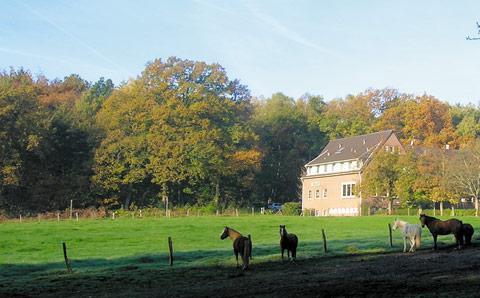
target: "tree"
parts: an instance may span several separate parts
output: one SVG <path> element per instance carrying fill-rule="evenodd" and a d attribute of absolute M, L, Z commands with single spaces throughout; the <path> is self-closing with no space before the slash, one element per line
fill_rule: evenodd
<path fill-rule="evenodd" d="M 302 174 L 302 170 L 305 163 L 319 152 L 321 147 L 325 145 L 326 141 L 325 135 L 320 130 L 318 126 L 314 125 L 314 120 L 310 123 L 307 115 L 311 112 L 313 120 L 317 112 L 311 109 L 319 108 L 321 104 L 318 98 L 314 98 L 307 102 L 303 101 L 297 101 L 280 93 L 275 93 L 268 100 L 256 102 L 253 120 L 255 131 L 260 136 L 260 146 L 263 156 L 261 169 L 256 178 L 258 200 L 265 204 L 269 200 L 279 202 L 290 201 L 299 198 L 299 178 Z"/>
<path fill-rule="evenodd" d="M 225 70 L 219 65 L 180 59 L 172 57 L 164 61 L 158 59 L 148 64 L 141 76 L 116 91 L 104 104 L 97 117 L 99 125 L 105 129 L 106 137 L 97 151 L 96 166 L 96 181 L 108 190 L 115 191 L 124 198 L 126 207 L 130 201 L 126 200 L 138 187 L 145 189 L 145 183 L 152 183 L 151 189 L 156 188 L 161 199 L 174 199 L 179 203 L 185 203 L 184 197 L 190 197 L 197 203 L 207 203 L 213 200 L 215 204 L 223 206 L 240 200 L 240 196 L 245 195 L 245 184 L 235 182 L 242 178 L 238 175 L 243 174 L 247 178 L 252 175 L 261 157 L 255 146 L 257 138 L 246 122 L 250 116 L 250 96 L 248 90 L 237 81 L 230 81 L 226 75 Z"/>
<path fill-rule="evenodd" d="M 375 155 L 371 161 L 367 164 L 362 177 L 362 182 L 360 187 L 362 196 L 368 201 L 368 197 L 382 197 L 388 202 L 388 214 L 392 214 L 393 206 L 393 200 L 396 196 L 396 184 L 400 174 L 398 165 L 399 155 L 398 153 L 387 152 L 379 150 Z"/>
<path fill-rule="evenodd" d="M 447 179 L 450 181 L 452 189 L 458 194 L 471 197 L 475 201 L 476 216 L 480 215 L 479 214 L 480 183 L 480 141 L 477 139 L 468 146 L 458 152 L 454 157 L 450 159 L 449 166 L 449 170 L 447 174 Z"/>

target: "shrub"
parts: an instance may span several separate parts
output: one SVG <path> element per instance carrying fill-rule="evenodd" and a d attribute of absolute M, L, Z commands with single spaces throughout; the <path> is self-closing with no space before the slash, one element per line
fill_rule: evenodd
<path fill-rule="evenodd" d="M 300 215 L 301 213 L 301 203 L 297 202 L 288 202 L 282 205 L 282 207 L 281 212 L 282 210 L 282 215 Z"/>

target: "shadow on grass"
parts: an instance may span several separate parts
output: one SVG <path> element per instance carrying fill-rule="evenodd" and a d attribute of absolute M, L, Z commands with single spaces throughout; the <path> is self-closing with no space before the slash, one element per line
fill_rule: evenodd
<path fill-rule="evenodd" d="M 393 249 L 389 246 L 388 239 L 383 240 L 374 237 L 370 238 L 353 239 L 327 240 L 328 253 L 324 253 L 322 241 L 300 241 L 297 253 L 297 259 L 341 257 L 349 255 L 378 254 L 401 252 L 403 248 L 403 240 L 395 239 Z M 109 259 L 101 258 L 75 259 L 75 251 L 69 251 L 71 266 L 75 272 L 107 270 L 113 269 L 118 270 L 134 270 L 138 268 L 166 269 L 171 268 L 168 264 L 168 254 L 164 253 L 154 254 L 142 254 Z M 213 266 L 235 266 L 236 262 L 230 242 L 226 249 L 218 250 L 180 251 L 174 253 L 174 268 Z M 0 264 L 0 279 L 9 279 L 21 276 L 37 276 L 62 274 L 66 272 L 65 264 L 60 254 L 59 259 L 63 261 L 38 264 L 30 264 L 26 263 L 16 264 Z M 254 241 L 252 265 L 263 262 L 280 260 L 280 249 L 278 244 L 263 244 L 255 245 Z M 450 249 L 454 246 L 454 242 L 448 242 L 446 238 L 439 242 L 439 249 Z M 433 246 L 432 241 L 423 241 L 421 250 L 430 250 Z"/>

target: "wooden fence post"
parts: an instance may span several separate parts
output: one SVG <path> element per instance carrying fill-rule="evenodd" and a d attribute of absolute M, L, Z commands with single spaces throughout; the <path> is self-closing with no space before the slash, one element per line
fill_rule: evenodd
<path fill-rule="evenodd" d="M 236 207 L 235 211 L 237 218 L 239 216 L 238 209 Z"/>
<path fill-rule="evenodd" d="M 70 220 L 72 220 L 73 212 L 73 200 L 70 200 Z"/>
<path fill-rule="evenodd" d="M 252 207 L 252 217 L 254 214 L 254 207 Z"/>
<path fill-rule="evenodd" d="M 327 251 L 327 242 L 326 235 L 324 229 L 322 229 L 322 234 L 323 242 L 324 252 L 326 255 Z"/>
<path fill-rule="evenodd" d="M 57 221 L 60 221 L 60 215 L 58 211 L 57 214 Z"/>
<path fill-rule="evenodd" d="M 189 210 L 191 209 L 187 209 L 186 217 L 187 216 L 188 218 L 189 214 Z"/>
<path fill-rule="evenodd" d="M 75 213 L 76 217 L 76 218 L 77 223 L 79 219 L 78 212 Z"/>
<path fill-rule="evenodd" d="M 169 265 L 172 266 L 173 266 L 173 243 L 171 238 L 169 235 L 168 239 L 169 253 Z"/>
<path fill-rule="evenodd" d="M 66 264 L 67 270 L 68 273 L 72 273 L 72 269 L 68 258 L 67 255 L 67 250 L 65 242 L 63 242 L 63 251 L 65 263 Z"/>
<path fill-rule="evenodd" d="M 116 219 L 115 218 L 115 212 L 113 212 L 112 215 L 112 220 Z"/>
<path fill-rule="evenodd" d="M 19 219 L 21 223 L 22 221 L 22 215 L 20 213 Z"/>
<path fill-rule="evenodd" d="M 139 217 L 142 218 L 142 211 L 140 208 L 139 213 Z"/>
<path fill-rule="evenodd" d="M 389 237 L 390 247 L 393 247 L 392 234 L 392 228 L 390 223 L 388 223 L 389 233 Z"/>

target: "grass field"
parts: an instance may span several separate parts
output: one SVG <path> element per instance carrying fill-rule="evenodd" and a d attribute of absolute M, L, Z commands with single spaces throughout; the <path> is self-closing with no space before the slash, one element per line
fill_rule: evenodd
<path fill-rule="evenodd" d="M 402 250 L 403 242 L 398 231 L 394 232 L 394 248 L 389 247 L 388 229 L 387 224 L 394 219 L 387 216 L 353 217 L 348 218 L 267 216 L 257 216 L 225 217 L 220 216 L 164 218 L 82 220 L 78 221 L 4 222 L 0 224 L 0 293 L 44 293 L 41 287 L 55 287 L 55 282 L 82 276 L 109 275 L 115 272 L 133 270 L 150 270 L 169 272 L 167 257 L 168 248 L 167 237 L 172 236 L 175 253 L 175 261 L 174 268 L 223 267 L 233 267 L 235 263 L 230 239 L 220 240 L 219 236 L 225 224 L 245 234 L 251 234 L 254 247 L 252 265 L 279 259 L 279 243 L 278 225 L 285 224 L 289 232 L 295 233 L 299 238 L 298 259 L 302 260 L 323 256 L 321 229 L 325 229 L 327 235 L 329 252 L 327 256 L 339 256 L 353 254 L 384 253 Z M 69 256 L 75 273 L 66 275 L 61 244 L 64 240 L 67 244 Z M 464 217 L 460 219 L 473 225 L 477 232 L 480 228 L 480 219 L 473 217 Z M 431 247 L 432 241 L 427 229 L 423 229 L 422 247 Z M 440 244 L 453 244 L 453 235 L 439 237 Z M 418 223 L 418 217 L 400 217 L 412 223 Z"/>

